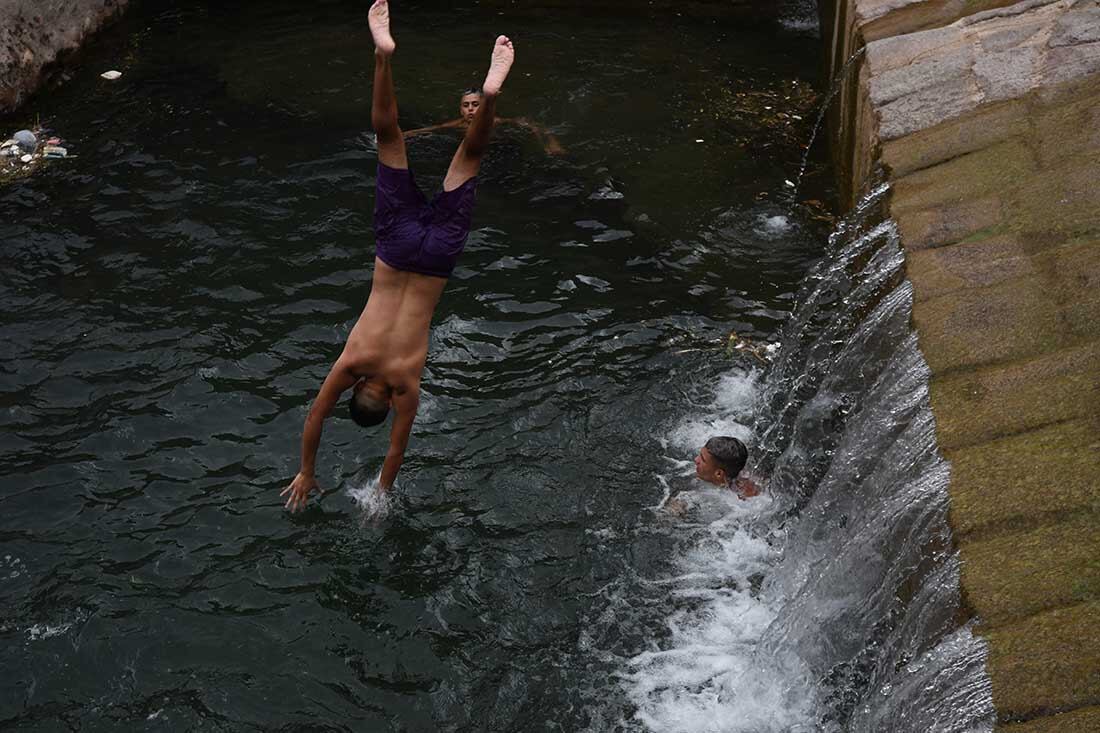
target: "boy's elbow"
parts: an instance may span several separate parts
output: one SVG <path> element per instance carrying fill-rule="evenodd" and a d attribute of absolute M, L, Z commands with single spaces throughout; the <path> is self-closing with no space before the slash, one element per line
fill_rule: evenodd
<path fill-rule="evenodd" d="M 315 402 L 310 408 L 306 420 L 307 423 L 323 423 L 326 418 L 331 415 L 333 408 L 331 405 L 322 405 Z"/>

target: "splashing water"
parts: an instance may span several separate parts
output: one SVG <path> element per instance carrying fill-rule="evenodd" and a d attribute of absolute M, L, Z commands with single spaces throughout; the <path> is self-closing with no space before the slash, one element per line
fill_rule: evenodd
<path fill-rule="evenodd" d="M 886 189 L 879 186 L 829 240 L 832 250 L 811 276 L 782 337 L 782 350 L 765 376 L 732 373 L 718 385 L 714 407 L 671 431 L 670 446 L 690 451 L 715 432 L 741 435 L 753 442 L 754 471 L 769 478 L 767 495 L 745 502 L 728 495 L 691 502 L 677 531 L 686 536 L 672 575 L 643 581 L 666 592 L 659 634 L 623 664 L 622 687 L 634 707 L 632 720 L 653 731 L 931 731 L 953 733 L 991 730 L 994 717 L 983 642 L 959 623 L 959 562 L 946 521 L 949 468 L 938 453 L 928 397 L 928 371 L 909 324 L 912 300 L 894 225 L 873 218 Z"/>
<path fill-rule="evenodd" d="M 789 217 L 781 215 L 761 215 L 758 220 L 759 224 L 756 231 L 761 235 L 767 238 L 779 238 L 791 231 L 792 225 Z"/>
<path fill-rule="evenodd" d="M 387 491 L 380 488 L 380 477 L 375 477 L 362 486 L 348 488 L 347 494 L 361 510 L 361 519 L 366 523 L 373 523 L 378 522 L 388 517 L 394 502 L 392 494 L 393 490 Z"/>

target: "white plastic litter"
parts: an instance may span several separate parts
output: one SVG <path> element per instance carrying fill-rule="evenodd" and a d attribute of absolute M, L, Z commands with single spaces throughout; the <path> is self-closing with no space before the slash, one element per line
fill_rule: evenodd
<path fill-rule="evenodd" d="M 110 70 L 101 74 L 101 77 L 108 80 L 116 80 L 122 76 L 121 72 L 114 70 Z"/>

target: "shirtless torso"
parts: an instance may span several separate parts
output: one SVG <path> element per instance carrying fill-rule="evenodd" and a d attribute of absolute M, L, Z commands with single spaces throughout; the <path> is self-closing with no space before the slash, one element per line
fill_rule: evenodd
<path fill-rule="evenodd" d="M 379 483 L 387 489 L 391 486 L 401 466 L 419 403 L 420 379 L 427 355 L 430 323 L 436 306 L 446 283 L 446 279 L 397 270 L 376 259 L 371 293 L 363 312 L 351 332 L 341 354 L 331 369 L 310 409 L 303 432 L 302 443 L 302 464 L 299 474 L 285 493 L 291 493 L 291 499 L 304 491 L 302 502 L 316 485 L 314 477 L 316 456 L 325 419 L 331 415 L 343 393 L 349 389 L 374 391 L 381 401 L 388 401 L 395 413 L 390 432 L 390 440 Z M 297 503 L 288 502 L 288 507 L 297 509 Z"/>
<path fill-rule="evenodd" d="M 359 378 L 379 377 L 392 386 L 395 392 L 406 391 L 417 384 L 427 356 L 430 321 L 446 283 L 444 279 L 396 269 L 376 259 L 371 292 L 363 312 L 350 334 L 336 366 L 344 366 Z"/>

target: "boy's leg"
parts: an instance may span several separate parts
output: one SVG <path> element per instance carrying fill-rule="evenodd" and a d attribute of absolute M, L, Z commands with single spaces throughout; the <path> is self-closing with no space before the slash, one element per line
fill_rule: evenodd
<path fill-rule="evenodd" d="M 379 162 L 391 168 L 407 170 L 408 164 L 403 135 L 398 123 L 398 111 L 392 76 L 391 64 L 395 45 L 389 30 L 389 13 L 387 0 L 375 0 L 368 13 L 368 20 L 375 46 L 375 65 L 372 98 L 372 125 L 376 134 Z"/>
<path fill-rule="evenodd" d="M 499 36 L 494 44 L 490 67 L 482 88 L 482 100 L 477 112 L 450 165 L 443 184 L 444 191 L 453 191 L 477 174 L 483 157 L 487 149 L 495 121 L 495 105 L 497 96 L 514 60 L 514 50 L 511 42 L 506 36 Z"/>

